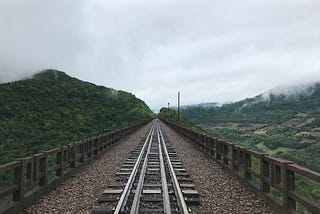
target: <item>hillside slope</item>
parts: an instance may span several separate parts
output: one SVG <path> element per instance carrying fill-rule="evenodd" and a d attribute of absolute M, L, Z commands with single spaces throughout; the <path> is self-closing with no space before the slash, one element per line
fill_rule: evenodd
<path fill-rule="evenodd" d="M 312 117 L 316 118 L 315 124 L 320 124 L 320 83 L 317 83 L 308 87 L 303 91 L 293 94 L 288 95 L 280 93 L 281 94 L 268 93 L 257 96 L 253 98 L 248 98 L 238 102 L 223 105 L 222 107 L 192 107 L 181 110 L 182 114 L 194 122 L 199 123 L 215 122 L 220 123 L 220 122 L 249 123 L 282 123 L 294 117 L 298 113 L 305 113 Z"/>
<path fill-rule="evenodd" d="M 181 110 L 182 114 L 198 125 L 205 128 L 213 135 L 227 140 L 273 156 L 280 157 L 294 161 L 313 170 L 320 171 L 320 159 L 318 158 L 320 146 L 320 82 L 300 90 L 290 89 L 292 93 L 275 93 L 271 92 L 230 104 L 226 104 L 221 107 L 206 108 L 200 107 L 194 107 Z"/>
<path fill-rule="evenodd" d="M 162 119 L 162 120 L 177 124 L 178 124 L 178 111 L 174 108 L 169 108 L 162 107 L 164 108 L 161 108 L 159 113 L 158 114 L 158 118 Z M 196 127 L 191 121 L 183 116 L 181 116 L 180 121 L 181 124 L 180 125 L 187 127 L 194 128 Z"/>
<path fill-rule="evenodd" d="M 31 77 L 33 78 L 0 85 L 0 164 L 13 160 L 14 158 L 26 156 L 46 149 L 53 148 L 65 143 L 82 139 L 96 134 L 105 129 L 113 129 L 130 125 L 143 121 L 151 119 L 153 114 L 149 108 L 143 101 L 138 99 L 133 95 L 129 93 L 99 86 L 73 78 L 60 71 L 54 70 L 46 70 Z"/>

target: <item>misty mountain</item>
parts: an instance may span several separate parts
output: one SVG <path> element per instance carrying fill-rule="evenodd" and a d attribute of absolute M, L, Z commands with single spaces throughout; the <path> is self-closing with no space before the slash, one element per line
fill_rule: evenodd
<path fill-rule="evenodd" d="M 180 110 L 183 115 L 195 123 L 207 129 L 213 135 L 255 150 L 263 153 L 293 161 L 301 165 L 314 170 L 320 172 L 320 161 L 318 157 L 320 150 L 320 83 L 284 88 L 277 88 L 252 98 L 248 98 L 240 101 L 223 105 L 220 107 L 211 107 L 207 108 L 201 107 L 192 107 Z"/>
<path fill-rule="evenodd" d="M 216 107 L 220 106 L 220 104 L 216 102 L 212 102 L 208 103 L 201 103 L 197 104 L 183 105 L 180 106 L 180 109 L 187 109 L 197 107 L 208 108 L 212 107 Z M 177 110 L 179 108 L 176 106 L 171 106 L 170 108 Z"/>
<path fill-rule="evenodd" d="M 181 110 L 181 113 L 188 118 L 197 123 L 210 123 L 229 122 L 252 123 L 282 123 L 293 117 L 299 113 L 304 113 L 311 117 L 317 118 L 316 119 L 315 123 L 319 123 L 320 113 L 320 83 L 316 83 L 311 85 L 303 87 L 303 91 L 299 86 L 288 88 L 285 90 L 272 90 L 268 92 L 252 98 L 248 98 L 237 102 L 222 105 L 221 107 L 205 107 L 193 106 Z"/>
<path fill-rule="evenodd" d="M 152 118 L 153 114 L 147 105 L 141 100 L 137 98 L 132 94 L 127 92 L 99 86 L 73 78 L 60 71 L 54 70 L 47 70 L 33 76 L 32 78 L 0 85 L 0 164 L 6 162 L 10 161 L 14 158 L 25 156 L 47 149 L 54 148 L 72 141 L 83 139 L 97 134 L 106 129 L 113 129 L 135 124 Z"/>
<path fill-rule="evenodd" d="M 198 104 L 186 105 L 182 105 L 181 108 L 182 109 L 190 108 L 195 107 L 205 107 L 203 108 L 218 107 L 219 105 L 219 103 L 215 102 L 211 102 L 209 103 L 202 103 Z"/>

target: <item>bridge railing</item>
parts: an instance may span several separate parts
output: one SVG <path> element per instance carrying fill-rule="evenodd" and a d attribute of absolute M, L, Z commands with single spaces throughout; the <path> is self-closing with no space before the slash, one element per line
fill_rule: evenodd
<path fill-rule="evenodd" d="M 215 138 L 188 128 L 164 121 L 168 125 L 190 140 L 198 146 L 201 150 L 214 159 L 224 167 L 228 169 L 238 178 L 249 187 L 249 189 L 267 200 L 276 211 L 280 213 L 295 213 L 299 212 L 306 213 L 312 213 L 316 214 L 320 213 L 320 201 L 314 198 L 320 198 L 320 173 L 315 172 L 306 168 L 300 166 L 290 161 L 272 157 L 243 147 L 239 145 Z M 319 188 L 314 197 L 309 197 L 301 192 L 301 185 L 311 184 Z"/>
<path fill-rule="evenodd" d="M 81 141 L 71 143 L 65 146 L 36 154 L 31 157 L 23 158 L 13 162 L 2 165 L 0 165 L 0 213 L 17 213 L 30 204 L 36 199 L 52 190 L 52 189 L 56 187 L 67 177 L 75 173 L 85 165 L 91 161 L 104 153 L 115 143 L 122 138 L 146 124 L 145 122 L 140 124 L 117 130 L 112 131 Z"/>

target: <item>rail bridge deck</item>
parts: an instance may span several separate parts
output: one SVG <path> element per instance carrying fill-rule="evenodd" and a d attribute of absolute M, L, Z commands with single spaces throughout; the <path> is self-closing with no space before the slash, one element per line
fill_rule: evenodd
<path fill-rule="evenodd" d="M 161 123 L 163 129 L 182 161 L 182 163 L 191 176 L 194 181 L 194 185 L 200 194 L 201 205 L 204 210 L 208 210 L 214 213 L 239 213 L 243 212 L 250 213 L 272 213 L 271 207 L 267 203 L 248 191 L 247 187 L 240 182 L 229 173 L 223 170 L 221 166 L 211 159 L 208 159 L 204 154 L 166 125 Z M 109 151 L 100 159 L 84 168 L 83 171 L 67 180 L 60 186 L 49 194 L 43 197 L 24 211 L 27 213 L 43 213 L 47 212 L 58 213 L 91 213 L 92 209 L 102 207 L 97 201 L 101 194 L 116 178 L 116 173 L 120 171 L 122 165 L 129 156 L 131 151 L 138 145 L 145 136 L 152 125 L 150 123 L 137 132 L 122 140 Z"/>
<path fill-rule="evenodd" d="M 189 173 L 200 196 L 200 209 L 207 210 L 213 213 L 272 213 L 276 212 L 287 213 L 293 213 L 298 202 L 308 208 L 311 213 L 319 213 L 319 204 L 300 195 L 294 188 L 294 174 L 303 175 L 315 182 L 320 182 L 320 174 L 304 168 L 287 161 L 272 158 L 224 141 L 220 141 L 212 138 L 172 124 L 167 125 L 160 121 L 163 131 L 172 145 L 187 172 Z M 93 209 L 102 208 L 97 200 L 107 187 L 116 180 L 117 174 L 126 160 L 141 141 L 145 139 L 153 123 L 145 125 L 132 133 L 138 126 L 112 132 L 83 141 L 71 144 L 67 147 L 52 150 L 21 160 L 0 166 L 0 174 L 11 170 L 14 175 L 14 183 L 6 189 L 0 189 L 0 199 L 7 195 L 12 194 L 12 202 L 8 205 L 18 209 L 9 209 L 0 205 L 0 212 L 10 213 L 20 210 L 19 206 L 24 206 L 23 213 L 91 213 Z M 268 199 L 271 187 L 283 193 L 282 198 L 284 204 L 276 204 Z M 260 172 L 255 171 L 251 165 L 253 158 L 261 162 Z M 55 166 L 48 166 L 48 155 L 55 155 L 57 162 Z M 34 182 L 39 186 L 28 192 L 25 185 Z M 252 186 L 253 181 L 260 182 L 260 186 Z M 40 199 L 36 199 L 38 191 L 43 195 Z M 50 177 L 48 172 L 54 173 L 56 177 Z M 260 198 L 252 192 L 258 193 L 259 196 L 267 196 Z M 29 200 L 34 203 L 27 206 Z"/>

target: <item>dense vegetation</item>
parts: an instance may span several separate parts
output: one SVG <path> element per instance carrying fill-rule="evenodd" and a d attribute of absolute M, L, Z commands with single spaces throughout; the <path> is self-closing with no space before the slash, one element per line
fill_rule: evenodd
<path fill-rule="evenodd" d="M 196 106 L 182 109 L 182 114 L 196 123 L 216 122 L 215 123 L 223 122 L 246 123 L 259 123 L 278 124 L 287 121 L 292 118 L 299 112 L 304 112 L 316 118 L 313 124 L 320 126 L 320 83 L 314 85 L 309 87 L 304 91 L 296 94 L 288 95 L 283 94 L 277 95 L 272 93 L 260 95 L 237 102 L 224 105 L 220 107 L 200 107 Z"/>
<path fill-rule="evenodd" d="M 178 113 L 176 109 L 172 108 L 161 108 L 159 113 L 158 116 L 159 118 L 169 122 L 177 124 L 178 122 Z M 195 125 L 188 119 L 183 116 L 181 116 L 180 121 L 181 125 L 188 127 L 195 127 Z"/>
<path fill-rule="evenodd" d="M 26 156 L 44 150 L 57 147 L 63 144 L 82 139 L 95 135 L 106 129 L 113 129 L 123 127 L 147 120 L 152 118 L 153 114 L 147 105 L 133 95 L 129 93 L 108 88 L 81 81 L 71 77 L 62 72 L 54 70 L 46 70 L 28 79 L 0 85 L 0 164 L 11 161 L 16 158 Z"/>
<path fill-rule="evenodd" d="M 278 96 L 271 94 L 267 100 L 261 95 L 252 99 L 248 99 L 235 103 L 225 105 L 221 107 L 205 107 L 193 106 L 182 109 L 182 114 L 193 121 L 201 127 L 197 129 L 205 128 L 204 132 L 218 138 L 222 138 L 234 143 L 274 156 L 291 160 L 314 170 L 320 172 L 320 130 L 319 126 L 320 116 L 319 103 L 320 105 L 320 84 L 316 84 L 315 86 L 308 89 L 309 91 L 303 93 L 289 96 L 282 95 Z M 297 174 L 296 179 L 296 190 L 306 197 L 315 201 L 320 202 L 320 184 Z M 176 113 L 162 108 L 162 116 L 168 120 L 176 123 L 177 119 Z M 302 205 L 298 204 L 297 207 L 299 213 L 306 213 Z M 185 119 L 188 123 L 182 123 L 183 126 L 193 126 L 193 123 Z"/>
<path fill-rule="evenodd" d="M 182 109 L 182 114 L 197 124 L 209 130 L 211 134 L 217 137 L 226 139 L 232 142 L 238 143 L 261 152 L 266 152 L 271 155 L 288 159 L 307 167 L 320 172 L 320 159 L 318 156 L 320 149 L 320 82 L 309 87 L 304 91 L 290 95 L 281 94 L 277 95 L 271 93 L 267 96 L 263 95 L 218 107 L 205 108 L 201 107 L 191 107 L 186 109 Z"/>

